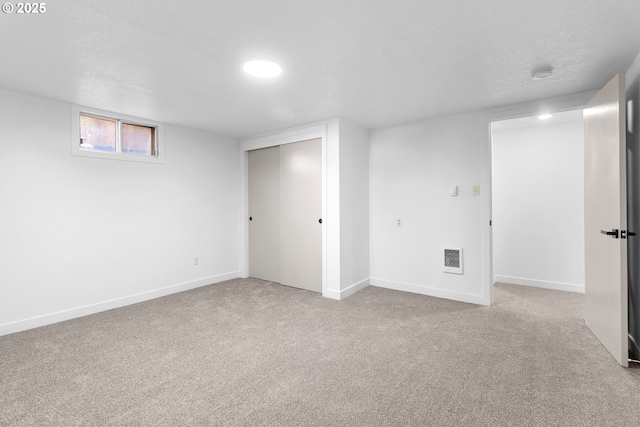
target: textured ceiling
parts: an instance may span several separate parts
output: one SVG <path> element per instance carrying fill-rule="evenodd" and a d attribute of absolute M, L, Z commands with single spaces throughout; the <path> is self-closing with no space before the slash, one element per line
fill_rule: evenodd
<path fill-rule="evenodd" d="M 370 128 L 441 115 L 547 98 L 599 88 L 617 72 L 626 70 L 640 50 L 640 0 L 395 0 L 297 0 L 133 1 L 129 0 L 47 2 L 47 11 L 40 15 L 0 14 L 0 87 L 12 90 L 237 137 L 254 135 L 334 117 L 345 117 Z M 278 59 L 286 71 L 274 81 L 263 81 L 245 76 L 240 68 L 247 57 L 265 55 Z M 541 66 L 552 66 L 556 73 L 546 81 L 531 81 L 530 73 Z"/>

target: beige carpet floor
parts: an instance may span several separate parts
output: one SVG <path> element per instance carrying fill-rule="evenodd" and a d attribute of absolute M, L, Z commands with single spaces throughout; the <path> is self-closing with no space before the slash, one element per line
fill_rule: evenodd
<path fill-rule="evenodd" d="M 640 369 L 621 369 L 585 326 L 583 318 L 584 295 L 501 284 L 495 286 L 496 306 L 484 307 L 373 287 L 369 287 L 343 301 L 334 301 L 309 292 L 251 279 L 239 279 L 0 338 L 0 426 L 235 426 L 407 426 L 623 426 L 640 425 Z"/>

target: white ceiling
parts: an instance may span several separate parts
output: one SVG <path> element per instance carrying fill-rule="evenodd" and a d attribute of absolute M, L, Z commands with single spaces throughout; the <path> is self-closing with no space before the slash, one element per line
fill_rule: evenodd
<path fill-rule="evenodd" d="M 369 129 L 434 116 L 535 100 L 601 88 L 616 72 L 626 70 L 640 50 L 640 0 L 243 0 L 186 1 L 130 0 L 89 1 L 63 0 L 47 2 L 47 11 L 40 15 L 0 14 L 0 87 L 54 99 L 238 137 L 245 137 L 335 117 L 345 117 Z M 247 57 L 265 55 L 278 59 L 286 71 L 274 81 L 261 81 L 244 75 L 240 68 Z M 552 66 L 556 73 L 545 81 L 531 81 L 531 71 L 543 66 Z"/>

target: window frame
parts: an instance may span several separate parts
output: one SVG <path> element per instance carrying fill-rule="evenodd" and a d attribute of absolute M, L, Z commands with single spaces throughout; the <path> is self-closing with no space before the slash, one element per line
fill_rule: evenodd
<path fill-rule="evenodd" d="M 72 130 L 71 147 L 71 154 L 75 156 L 88 157 L 115 160 L 119 160 L 148 163 L 164 164 L 164 127 L 162 123 L 118 113 L 75 105 L 71 105 L 72 112 L 71 121 Z M 101 119 L 111 120 L 116 122 L 116 152 L 99 151 L 80 147 L 80 115 L 85 115 Z M 140 126 L 155 128 L 155 155 L 145 155 L 122 152 L 121 129 L 122 123 Z"/>

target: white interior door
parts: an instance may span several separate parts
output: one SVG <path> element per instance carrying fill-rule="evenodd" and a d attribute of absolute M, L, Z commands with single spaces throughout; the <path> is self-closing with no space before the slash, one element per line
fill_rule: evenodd
<path fill-rule="evenodd" d="M 281 282 L 280 269 L 280 157 L 279 146 L 248 151 L 248 188 L 249 224 L 249 276 L 276 282 Z"/>
<path fill-rule="evenodd" d="M 287 285 L 322 293 L 322 226 L 321 222 L 322 208 L 322 178 L 321 139 L 314 139 L 280 146 L 280 194 L 281 210 L 280 214 L 281 246 L 281 283 Z"/>
<path fill-rule="evenodd" d="M 626 226 L 626 164 L 625 121 L 625 90 L 624 75 L 618 74 L 590 100 L 584 109 L 585 132 L 585 288 L 585 319 L 588 326 L 605 347 L 622 366 L 628 366 L 627 255 Z"/>

